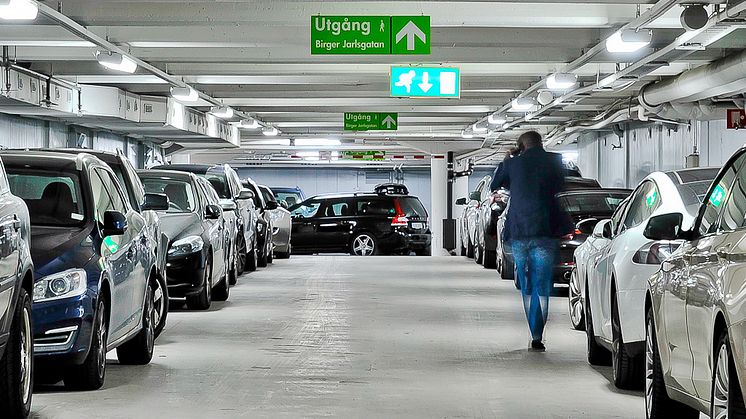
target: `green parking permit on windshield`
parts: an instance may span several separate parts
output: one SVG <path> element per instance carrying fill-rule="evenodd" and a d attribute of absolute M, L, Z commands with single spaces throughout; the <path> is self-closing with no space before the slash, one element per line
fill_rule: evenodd
<path fill-rule="evenodd" d="M 657 193 L 655 190 L 651 190 L 646 196 L 646 204 L 648 208 L 653 207 L 657 201 Z"/>
<path fill-rule="evenodd" d="M 709 200 L 712 205 L 716 207 L 719 207 L 722 203 L 725 197 L 725 189 L 721 186 L 723 185 L 717 185 L 714 189 L 711 195 Z"/>
<path fill-rule="evenodd" d="M 103 239 L 103 244 L 106 246 L 110 253 L 114 254 L 118 252 L 119 248 L 119 246 L 110 236 Z"/>

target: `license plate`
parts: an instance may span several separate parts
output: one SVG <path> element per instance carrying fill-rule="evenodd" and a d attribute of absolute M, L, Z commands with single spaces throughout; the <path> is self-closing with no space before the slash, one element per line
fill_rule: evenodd
<path fill-rule="evenodd" d="M 424 224 L 423 223 L 415 222 L 413 223 L 412 224 L 412 228 L 415 229 L 422 229 L 424 228 Z"/>

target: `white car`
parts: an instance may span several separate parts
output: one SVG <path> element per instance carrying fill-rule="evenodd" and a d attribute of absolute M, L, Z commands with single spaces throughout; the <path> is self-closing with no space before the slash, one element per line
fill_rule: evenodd
<path fill-rule="evenodd" d="M 602 236 L 610 240 L 598 256 L 586 268 L 583 294 L 589 363 L 596 365 L 608 365 L 610 360 L 613 367 L 614 384 L 619 388 L 632 389 L 641 388 L 644 382 L 644 352 L 646 335 L 644 309 L 647 281 L 659 268 L 661 261 L 675 249 L 675 244 L 664 242 L 654 242 L 644 237 L 643 233 L 649 217 L 674 212 L 684 213 L 684 228 L 690 228 L 704 195 L 718 172 L 718 168 L 696 168 L 663 173 L 659 172 L 652 173 L 641 182 L 631 196 L 618 224 L 612 229 L 601 230 Z"/>

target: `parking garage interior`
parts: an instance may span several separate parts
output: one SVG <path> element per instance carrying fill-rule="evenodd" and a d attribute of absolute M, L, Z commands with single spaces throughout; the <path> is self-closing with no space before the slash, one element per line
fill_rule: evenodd
<path fill-rule="evenodd" d="M 0 0 L 0 181 L 0 207 L 6 193 L 26 203 L 11 213 L 17 269 L 0 279 L 2 389 L 22 387 L 0 401 L 10 418 L 107 418 L 400 417 L 587 418 L 746 417 L 746 312 L 742 312 L 741 233 L 746 215 L 738 190 L 746 140 L 746 2 L 738 0 L 480 0 L 476 1 L 168 0 Z M 511 251 L 509 185 L 491 185 L 526 133 L 539 134 L 542 148 L 556 154 L 567 174 L 557 202 L 566 202 L 574 227 L 558 241 L 543 349 L 534 351 L 521 295 L 527 291 Z M 105 326 L 99 381 L 80 379 L 94 352 L 100 325 Z M 51 227 L 35 213 L 48 207 L 73 221 Z M 123 298 L 135 306 L 118 331 L 113 323 Z M 48 229 L 76 242 L 55 247 Z M 147 363 L 132 355 L 141 334 Z M 23 333 L 24 297 L 29 301 L 30 329 Z M 676 225 L 655 229 L 671 213 L 681 215 Z M 101 205 L 97 181 L 108 191 L 108 210 Z M 79 312 L 78 318 L 62 320 L 58 312 Z M 126 244 L 136 227 L 143 241 Z M 678 302 L 684 314 L 670 318 Z"/>

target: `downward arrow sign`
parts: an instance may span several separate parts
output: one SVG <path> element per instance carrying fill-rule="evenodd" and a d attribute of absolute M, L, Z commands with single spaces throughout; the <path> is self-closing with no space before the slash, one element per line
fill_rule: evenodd
<path fill-rule="evenodd" d="M 423 42 L 427 43 L 427 36 L 414 22 L 410 21 L 396 34 L 395 40 L 397 44 L 405 37 L 407 38 L 407 51 L 415 51 L 415 37 L 420 39 Z"/>
<path fill-rule="evenodd" d="M 429 83 L 429 73 L 425 72 L 422 77 L 422 82 L 418 85 L 423 92 L 426 93 L 432 88 L 433 84 Z"/>
<path fill-rule="evenodd" d="M 391 129 L 392 125 L 395 126 L 397 125 L 395 120 L 389 115 L 382 121 L 382 125 L 384 125 L 388 128 L 386 129 Z"/>

